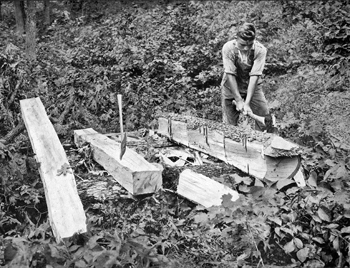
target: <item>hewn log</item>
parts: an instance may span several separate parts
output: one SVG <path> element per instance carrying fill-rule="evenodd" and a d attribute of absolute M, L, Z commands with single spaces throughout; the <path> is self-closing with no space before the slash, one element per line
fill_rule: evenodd
<path fill-rule="evenodd" d="M 260 132 L 249 129 L 237 127 L 209 120 L 202 119 L 194 117 L 171 114 L 166 114 L 158 118 L 158 133 L 167 137 L 179 143 L 213 156 L 240 169 L 241 170 L 257 178 L 275 181 L 281 178 L 290 178 L 294 176 L 299 169 L 300 165 L 298 146 L 279 137 L 273 134 Z"/>
<path fill-rule="evenodd" d="M 228 194 L 232 195 L 231 200 L 233 201 L 237 200 L 239 197 L 238 193 L 230 188 L 212 179 L 201 174 L 199 174 L 191 170 L 187 169 L 180 174 L 179 179 L 179 183 L 177 187 L 177 193 L 182 196 L 192 201 L 205 207 L 217 206 L 221 205 L 222 201 L 222 196 Z"/>
<path fill-rule="evenodd" d="M 117 181 L 127 190 L 134 195 L 153 193 L 160 189 L 162 185 L 162 169 L 155 165 L 148 162 L 140 155 L 128 147 L 121 161 L 120 158 L 120 143 L 109 138 L 103 135 L 90 128 L 88 129 L 74 130 L 74 139 L 77 146 L 79 146 L 84 143 L 89 143 L 93 150 L 93 156 L 96 162 L 103 166 L 114 178 Z"/>
<path fill-rule="evenodd" d="M 86 218 L 82 204 L 78 194 L 74 175 L 69 168 L 68 159 L 57 135 L 45 111 L 43 104 L 39 98 L 33 98 L 20 101 L 22 116 L 35 154 L 36 160 L 40 165 L 39 170 L 44 187 L 46 201 L 48 208 L 50 222 L 52 229 L 57 241 L 73 236 L 76 233 L 86 232 Z"/>

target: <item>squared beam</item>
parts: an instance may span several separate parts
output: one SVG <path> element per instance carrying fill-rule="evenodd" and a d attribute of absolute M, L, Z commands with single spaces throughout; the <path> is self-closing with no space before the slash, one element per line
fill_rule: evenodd
<path fill-rule="evenodd" d="M 148 162 L 140 155 L 131 149 L 127 147 L 124 155 L 120 161 L 120 143 L 107 137 L 104 135 L 97 132 L 91 128 L 74 131 L 74 138 L 76 146 L 80 146 L 84 143 L 88 143 L 92 146 L 93 159 L 107 170 L 109 174 L 129 192 L 134 195 L 153 193 L 160 189 L 162 185 L 162 169 L 155 165 Z"/>

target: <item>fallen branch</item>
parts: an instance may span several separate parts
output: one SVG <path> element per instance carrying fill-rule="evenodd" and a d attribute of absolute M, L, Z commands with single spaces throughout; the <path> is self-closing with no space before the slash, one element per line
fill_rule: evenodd
<path fill-rule="evenodd" d="M 70 97 L 66 105 L 64 110 L 58 119 L 57 123 L 61 125 L 62 125 L 64 121 L 66 116 L 69 112 L 74 103 L 75 97 L 75 93 L 74 89 L 71 89 L 70 92 Z"/>
<path fill-rule="evenodd" d="M 0 140 L 0 142 L 1 142 L 6 145 L 7 144 L 11 143 L 16 137 L 24 131 L 25 127 L 24 122 L 22 121 L 20 121 L 15 128 L 10 131 L 10 132 L 6 134 L 4 138 Z"/>
<path fill-rule="evenodd" d="M 8 102 L 8 107 L 14 102 L 17 92 L 19 88 L 22 83 L 22 80 L 19 80 L 16 85 L 15 88 L 12 93 L 10 98 Z"/>

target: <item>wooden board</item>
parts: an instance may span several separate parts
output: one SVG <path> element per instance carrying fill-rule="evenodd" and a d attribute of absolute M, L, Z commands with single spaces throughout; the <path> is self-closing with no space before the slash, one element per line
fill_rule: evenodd
<path fill-rule="evenodd" d="M 282 178 L 289 178 L 294 176 L 300 167 L 300 162 L 299 157 L 293 147 L 289 142 L 282 143 L 294 149 L 292 151 L 282 150 L 275 151 L 270 145 L 276 136 L 266 133 L 258 133 L 254 131 L 249 135 L 247 130 L 242 130 L 242 134 L 232 126 L 225 125 L 221 127 L 220 123 L 207 122 L 207 120 L 190 117 L 181 118 L 173 116 L 168 118 L 160 117 L 158 120 L 158 133 L 167 137 L 177 142 L 215 157 L 229 164 L 233 165 L 248 174 L 260 179 L 266 179 L 270 181 L 275 181 Z M 277 157 L 272 157 L 265 155 L 266 145 L 269 150 L 269 155 L 273 155 Z M 280 157 L 280 154 L 289 155 Z M 234 131 L 234 134 L 227 131 Z M 277 136 L 279 141 L 282 139 Z"/>
<path fill-rule="evenodd" d="M 20 101 L 22 116 L 25 123 L 30 140 L 35 154 L 36 160 L 40 165 L 39 168 L 40 175 L 43 182 L 50 223 L 56 240 L 59 241 L 64 238 L 71 237 L 75 233 L 81 233 L 86 232 L 86 218 L 82 204 L 77 191 L 74 175 L 71 170 L 65 174 L 58 175 L 58 170 L 65 164 L 69 164 L 67 157 L 58 137 L 45 111 L 43 104 L 39 98 L 33 98 Z"/>
<path fill-rule="evenodd" d="M 217 206 L 221 205 L 222 201 L 222 196 L 225 194 L 231 194 L 232 198 L 231 199 L 233 202 L 239 198 L 239 194 L 235 191 L 230 188 L 203 175 L 187 169 L 180 174 L 179 179 L 179 183 L 177 187 L 177 193 L 182 196 L 192 201 L 205 207 Z"/>
<path fill-rule="evenodd" d="M 108 171 L 114 178 L 117 181 L 127 190 L 134 195 L 153 193 L 160 189 L 162 185 L 162 169 L 155 165 L 148 162 L 139 154 L 127 147 L 122 160 L 120 160 L 120 143 L 114 140 L 110 139 L 104 135 L 97 132 L 91 128 L 74 131 L 74 139 L 77 146 L 79 146 L 84 143 L 88 143 L 92 146 L 94 159 Z"/>
<path fill-rule="evenodd" d="M 226 161 L 224 161 L 238 168 L 244 172 L 260 179 L 264 179 L 267 175 L 269 178 L 269 174 L 267 174 L 268 166 L 266 159 L 264 155 L 262 155 L 262 145 L 260 144 L 247 142 L 247 146 L 246 147 L 241 144 L 231 140 L 232 139 L 225 139 L 225 143 Z"/>
<path fill-rule="evenodd" d="M 300 156 L 299 158 L 298 156 L 292 157 L 279 157 L 275 158 L 273 157 L 265 156 L 267 171 L 265 176 L 265 180 L 266 179 L 273 182 L 282 179 L 290 179 L 294 177 L 298 172 L 300 168 L 301 164 Z"/>

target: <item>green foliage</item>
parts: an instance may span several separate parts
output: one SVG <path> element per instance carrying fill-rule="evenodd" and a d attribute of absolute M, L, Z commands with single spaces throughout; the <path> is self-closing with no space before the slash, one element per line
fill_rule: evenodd
<path fill-rule="evenodd" d="M 278 182 L 276 185 L 266 182 L 264 187 L 253 186 L 253 180 L 237 180 L 238 183 L 249 185 L 247 196 L 242 196 L 235 202 L 231 202 L 231 196 L 223 196 L 222 206 L 209 208 L 206 213 L 201 212 L 194 217 L 195 221 L 199 223 L 201 229 L 217 235 L 217 239 L 222 241 L 225 246 L 237 254 L 235 259 L 231 264 L 239 262 L 240 266 L 253 258 L 261 264 L 271 250 L 275 251 L 280 247 L 292 258 L 297 266 L 309 267 L 313 263 L 318 263 L 319 267 L 330 267 L 341 266 L 348 261 L 343 259 L 348 255 L 349 245 L 349 230 L 346 226 L 350 223 L 350 201 L 348 197 L 349 186 L 348 182 L 349 174 L 344 165 L 328 159 L 324 162 L 325 174 L 319 174 L 313 170 L 316 158 L 314 154 L 306 153 L 304 164 L 309 172 L 308 185 L 302 189 L 293 184 L 287 183 L 287 188 Z"/>

